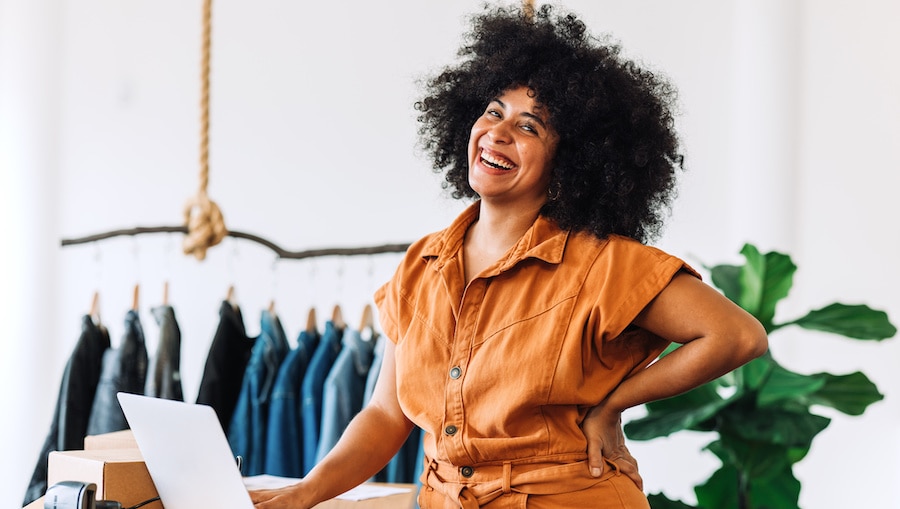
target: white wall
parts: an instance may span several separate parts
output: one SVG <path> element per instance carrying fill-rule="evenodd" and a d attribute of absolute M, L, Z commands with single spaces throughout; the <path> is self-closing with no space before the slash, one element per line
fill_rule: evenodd
<path fill-rule="evenodd" d="M 0 401 L 15 417 L 3 419 L 0 449 L 16 460 L 0 463 L 4 508 L 19 503 L 50 421 L 60 375 L 94 291 L 101 293 L 102 316 L 117 343 L 133 285 L 141 284 L 141 313 L 151 353 L 155 347 L 155 326 L 148 309 L 159 302 L 165 280 L 182 329 L 184 387 L 189 398 L 194 397 L 224 291 L 233 283 L 251 333 L 258 330 L 258 312 L 273 298 L 292 339 L 314 305 L 322 322 L 336 302 L 352 324 L 374 289 L 389 276 L 399 256 L 276 262 L 272 253 L 257 245 L 231 239 L 210 251 L 203 263 L 179 254 L 180 236 L 150 235 L 61 249 L 58 240 L 122 227 L 180 224 L 183 203 L 198 188 L 200 0 L 0 0 L 0 233 L 5 241 L 0 321 L 8 326 L 0 368 Z M 832 301 L 866 302 L 900 320 L 900 302 L 893 296 L 900 270 L 892 259 L 900 244 L 894 222 L 899 208 L 890 193 L 900 184 L 900 82 L 899 35 L 889 27 L 900 15 L 900 6 L 889 0 L 788 2 L 692 0 L 683 2 L 566 0 L 596 32 L 610 32 L 630 54 L 670 77 L 680 90 L 682 115 L 679 119 L 689 166 L 662 246 L 696 264 L 740 261 L 737 254 L 743 241 L 790 251 L 800 268 L 793 293 L 779 312 L 786 318 Z M 465 15 L 480 2 L 307 2 L 221 0 L 214 3 L 210 195 L 222 207 L 228 227 L 263 235 L 292 250 L 410 241 L 447 223 L 463 206 L 442 196 L 439 180 L 415 153 L 414 79 L 453 58 Z M 838 414 L 799 467 L 804 508 L 900 506 L 892 483 L 900 474 L 896 361 L 900 343 L 870 344 L 787 331 L 771 339 L 775 356 L 803 372 L 863 370 L 887 396 L 858 419 Z M 691 487 L 717 466 L 710 454 L 698 452 L 708 437 L 684 435 L 634 445 L 649 489 L 692 500 Z"/>

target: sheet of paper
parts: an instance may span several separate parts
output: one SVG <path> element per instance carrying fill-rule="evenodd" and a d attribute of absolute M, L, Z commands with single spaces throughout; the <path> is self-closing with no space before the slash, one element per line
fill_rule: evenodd
<path fill-rule="evenodd" d="M 356 501 L 384 497 L 392 495 L 411 492 L 409 488 L 377 485 L 378 484 L 363 484 L 352 489 L 335 498 Z M 300 481 L 300 479 L 275 476 L 264 474 L 243 478 L 245 486 L 250 490 L 265 489 L 275 489 L 291 485 Z"/>
<path fill-rule="evenodd" d="M 407 493 L 411 490 L 407 488 L 402 488 L 369 484 L 363 484 L 352 489 L 337 497 L 339 499 L 359 501 L 374 498 L 384 497 L 397 494 Z"/>
<path fill-rule="evenodd" d="M 248 490 L 269 489 L 275 489 L 288 486 L 298 482 L 302 479 L 276 476 L 265 474 L 242 478 Z"/>

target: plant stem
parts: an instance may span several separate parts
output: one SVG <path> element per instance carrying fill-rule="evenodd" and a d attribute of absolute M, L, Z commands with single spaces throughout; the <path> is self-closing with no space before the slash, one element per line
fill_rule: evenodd
<path fill-rule="evenodd" d="M 748 476 L 745 472 L 739 471 L 738 474 L 738 509 L 751 509 L 750 503 L 749 484 Z"/>

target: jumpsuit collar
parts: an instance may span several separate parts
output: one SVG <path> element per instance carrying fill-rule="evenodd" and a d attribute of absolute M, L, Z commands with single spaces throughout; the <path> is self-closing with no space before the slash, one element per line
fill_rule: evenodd
<path fill-rule="evenodd" d="M 520 261 L 529 258 L 535 258 L 551 264 L 559 264 L 562 260 L 569 232 L 559 228 L 554 221 L 540 214 L 526 232 L 507 253 L 485 276 L 494 276 L 508 270 Z M 423 249 L 422 257 L 426 260 L 433 259 L 434 270 L 440 270 L 461 252 L 466 230 L 479 218 L 480 202 L 476 201 L 462 212 L 449 227 L 431 239 Z"/>

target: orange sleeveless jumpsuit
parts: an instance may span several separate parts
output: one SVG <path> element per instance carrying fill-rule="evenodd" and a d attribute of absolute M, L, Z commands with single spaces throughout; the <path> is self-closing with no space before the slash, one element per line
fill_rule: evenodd
<path fill-rule="evenodd" d="M 413 243 L 392 279 L 374 294 L 384 334 L 394 342 L 399 402 L 407 417 L 426 432 L 424 440 L 425 465 L 419 499 L 421 509 L 466 508 L 618 508 L 649 508 L 645 495 L 611 461 L 602 478 L 592 478 L 587 465 L 586 440 L 579 426 L 589 408 L 599 403 L 625 378 L 650 364 L 668 345 L 667 341 L 629 324 L 681 269 L 700 277 L 682 261 L 659 250 L 617 235 L 601 240 L 587 233 L 561 231 L 553 222 L 541 216 L 506 255 L 466 285 L 462 263 L 463 237 L 480 210 L 475 202 L 446 229 Z"/>

